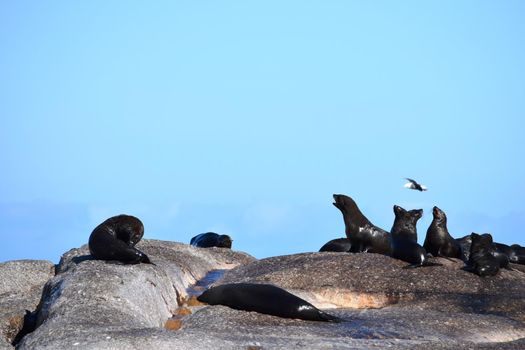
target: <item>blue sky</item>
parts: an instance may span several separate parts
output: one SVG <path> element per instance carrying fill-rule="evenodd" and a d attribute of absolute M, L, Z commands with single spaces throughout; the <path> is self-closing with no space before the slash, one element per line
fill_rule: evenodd
<path fill-rule="evenodd" d="M 86 243 L 92 228 L 110 216 L 125 213 L 139 217 L 145 223 L 145 238 L 188 242 L 193 235 L 211 230 L 232 235 L 235 248 L 262 257 L 316 250 L 328 240 L 345 235 L 341 213 L 331 205 L 333 192 L 351 195 L 372 222 L 388 230 L 393 223 L 393 204 L 426 211 L 418 226 L 421 243 L 432 217 L 431 208 L 436 204 L 448 214 L 450 233 L 457 238 L 472 232 L 491 232 L 497 242 L 525 244 L 525 165 L 522 158 L 525 147 L 525 2 L 517 1 L 159 1 L 149 4 L 138 1 L 20 1 L 0 3 L 0 224 L 0 261 L 29 258 L 58 261 L 63 252 Z M 430 187 L 424 194 L 403 188 L 404 177 L 413 177 Z"/>

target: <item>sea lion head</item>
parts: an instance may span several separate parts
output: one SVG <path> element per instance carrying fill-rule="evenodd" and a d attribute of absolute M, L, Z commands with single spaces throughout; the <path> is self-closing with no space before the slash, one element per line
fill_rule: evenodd
<path fill-rule="evenodd" d="M 434 206 L 433 209 L 433 219 L 439 223 L 446 223 L 447 219 L 446 214 L 440 209 L 436 206 Z"/>
<path fill-rule="evenodd" d="M 232 240 L 230 236 L 226 235 L 220 235 L 218 238 L 217 247 L 230 248 L 231 248 L 233 240 Z"/>
<path fill-rule="evenodd" d="M 396 220 L 397 225 L 401 225 L 402 226 L 397 228 L 403 230 L 410 232 L 414 231 L 415 233 L 417 221 L 422 217 L 423 211 L 422 209 L 415 209 L 408 211 L 398 205 L 394 205 L 393 209 L 395 214 Z"/>
<path fill-rule="evenodd" d="M 407 211 L 403 208 L 397 205 L 394 205 L 393 208 L 394 212 L 396 216 L 397 217 L 402 215 L 406 213 Z"/>
<path fill-rule="evenodd" d="M 481 235 L 473 232 L 472 234 L 471 232 L 471 242 L 472 240 L 470 251 L 471 255 L 478 252 L 491 249 L 492 247 L 493 240 L 491 235 L 487 233 Z"/>
<path fill-rule="evenodd" d="M 403 218 L 407 220 L 409 219 L 414 220 L 412 219 L 418 220 L 422 217 L 423 213 L 423 209 L 416 209 L 410 210 L 408 211 L 401 207 L 397 205 L 394 205 L 393 209 L 396 217 Z"/>
<path fill-rule="evenodd" d="M 128 245 L 133 246 L 139 242 L 142 238 L 144 234 L 144 228 L 143 224 L 140 219 L 134 216 L 122 214 L 107 220 L 108 228 L 115 231 L 117 238 L 118 238 L 126 242 Z"/>
<path fill-rule="evenodd" d="M 353 199 L 348 196 L 340 194 L 335 194 L 333 195 L 334 201 L 333 205 L 339 209 L 344 213 L 348 213 L 353 210 L 358 208 L 357 207 L 357 206 Z"/>

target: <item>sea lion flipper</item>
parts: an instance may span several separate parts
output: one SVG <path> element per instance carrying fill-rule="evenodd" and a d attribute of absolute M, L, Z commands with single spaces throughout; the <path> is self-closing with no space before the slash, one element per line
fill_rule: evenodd
<path fill-rule="evenodd" d="M 404 266 L 403 269 L 407 269 L 423 267 L 439 266 L 443 266 L 442 264 L 433 262 L 429 262 L 425 260 L 421 265 L 421 263 L 417 263 Z"/>
<path fill-rule="evenodd" d="M 415 264 L 410 264 L 403 267 L 403 269 L 411 269 L 416 268 L 424 266 L 418 263 Z"/>
<path fill-rule="evenodd" d="M 439 254 L 438 253 L 437 257 L 442 258 L 443 258 L 452 262 L 456 262 L 455 261 L 453 258 L 449 257 Z"/>
<path fill-rule="evenodd" d="M 320 319 L 325 321 L 330 322 L 339 323 L 344 321 L 344 320 L 338 317 L 327 313 L 323 311 L 319 310 L 319 313 Z"/>
<path fill-rule="evenodd" d="M 142 252 L 137 249 L 137 252 L 140 253 L 140 262 L 157 266 L 157 265 L 152 262 L 146 254 Z"/>

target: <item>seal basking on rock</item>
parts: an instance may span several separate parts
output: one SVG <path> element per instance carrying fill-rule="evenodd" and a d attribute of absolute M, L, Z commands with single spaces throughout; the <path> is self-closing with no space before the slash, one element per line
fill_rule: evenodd
<path fill-rule="evenodd" d="M 351 252 L 366 252 L 383 254 L 387 255 L 391 255 L 391 250 L 390 233 L 372 224 L 362 213 L 357 206 L 353 199 L 348 196 L 340 194 L 334 194 L 333 197 L 335 202 L 332 204 L 342 212 L 345 225 L 345 232 L 351 244 Z"/>
<path fill-rule="evenodd" d="M 394 210 L 395 218 L 391 231 L 392 236 L 404 237 L 413 241 L 417 243 L 417 230 L 416 226 L 418 220 L 422 217 L 423 211 L 422 209 L 414 209 L 408 211 L 398 205 L 394 205 L 393 210 Z"/>
<path fill-rule="evenodd" d="M 190 245 L 197 247 L 206 248 L 214 247 L 227 248 L 231 248 L 233 241 L 230 236 L 226 235 L 220 235 L 216 233 L 212 232 L 203 233 L 198 235 L 194 237 L 190 240 Z"/>
<path fill-rule="evenodd" d="M 510 257 L 510 260 L 512 263 L 521 264 L 525 265 L 525 247 L 523 247 L 517 244 L 514 244 L 509 247 L 512 249 L 512 253 Z"/>
<path fill-rule="evenodd" d="M 482 277 L 496 275 L 500 267 L 500 263 L 497 258 L 493 256 L 491 252 L 492 248 L 492 236 L 489 234 L 484 234 L 480 235 L 472 232 L 471 237 L 472 243 L 471 243 L 469 259 L 465 268 L 465 270 L 472 272 Z"/>
<path fill-rule="evenodd" d="M 153 264 L 149 259 L 148 256 L 134 247 L 141 239 L 144 233 L 144 227 L 141 221 L 137 217 L 126 215 L 119 215 L 109 218 L 103 222 L 94 229 L 89 238 L 89 249 L 91 253 L 96 259 L 105 260 L 113 260 L 128 264 L 146 263 Z"/>
<path fill-rule="evenodd" d="M 509 263 L 512 262 L 512 259 L 515 258 L 513 249 L 507 245 L 499 243 L 493 242 L 491 246 L 490 252 L 499 262 L 500 268 L 505 268 L 509 269 Z M 468 235 L 463 237 L 455 240 L 461 245 L 462 253 L 462 259 L 465 263 L 469 261 L 471 244 L 472 244 L 472 235 Z"/>
<path fill-rule="evenodd" d="M 498 260 L 500 269 L 501 268 L 505 268 L 510 269 L 509 265 L 511 256 L 512 256 L 513 252 L 512 248 L 507 245 L 500 243 L 493 242 L 492 245 L 491 254 Z"/>
<path fill-rule="evenodd" d="M 441 264 L 428 262 L 427 251 L 422 246 L 417 243 L 417 221 L 422 217 L 423 209 L 416 209 L 408 211 L 401 207 L 396 205 L 393 208 L 395 216 L 395 220 L 391 232 L 391 245 L 392 257 L 406 262 L 410 263 L 409 267 L 440 266 Z"/>
<path fill-rule="evenodd" d="M 340 238 L 336 239 L 333 239 L 326 243 L 320 248 L 319 252 L 349 252 L 351 248 L 351 244 L 349 239 L 347 238 Z"/>
<path fill-rule="evenodd" d="M 319 321 L 338 322 L 340 319 L 322 311 L 306 301 L 284 290 L 273 285 L 265 284 L 235 283 L 213 287 L 207 290 L 196 299 L 202 302 L 212 305 L 223 305 L 238 310 L 251 311 L 286 318 L 299 319 L 313 321 Z"/>
<path fill-rule="evenodd" d="M 447 227 L 447 218 L 444 212 L 434 205 L 433 210 L 433 219 L 427 231 L 426 237 L 423 246 L 427 252 L 431 254 L 435 257 L 448 257 L 462 259 L 461 246 L 449 233 Z"/>
<path fill-rule="evenodd" d="M 460 238 L 456 238 L 455 241 L 459 243 L 460 247 L 461 247 L 462 255 L 461 259 L 465 262 L 469 261 L 470 249 L 472 241 L 471 235 L 470 234 Z"/>

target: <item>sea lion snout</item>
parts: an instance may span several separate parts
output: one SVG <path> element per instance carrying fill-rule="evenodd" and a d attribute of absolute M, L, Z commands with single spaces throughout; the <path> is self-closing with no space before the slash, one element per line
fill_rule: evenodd
<path fill-rule="evenodd" d="M 333 194 L 333 196 L 334 202 L 332 204 L 339 209 L 342 210 L 343 206 L 342 199 L 341 195 L 337 194 Z"/>

